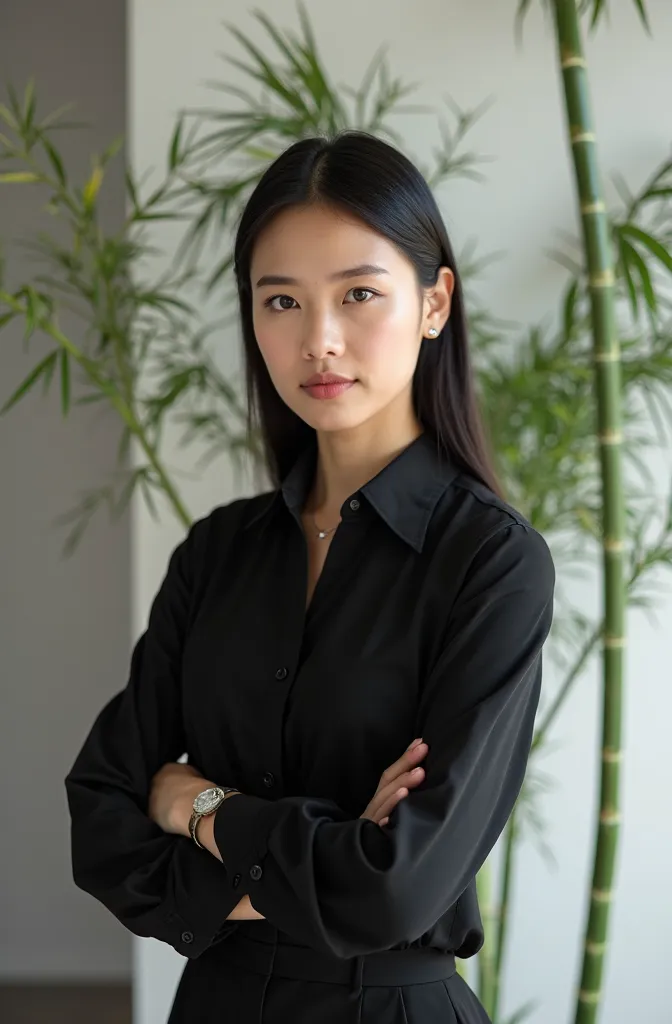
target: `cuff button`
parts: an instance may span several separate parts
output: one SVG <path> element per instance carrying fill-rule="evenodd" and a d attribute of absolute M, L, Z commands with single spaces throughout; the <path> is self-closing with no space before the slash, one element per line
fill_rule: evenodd
<path fill-rule="evenodd" d="M 258 865 L 253 865 L 250 871 L 250 876 L 254 881 L 258 881 L 262 876 L 263 872 L 262 868 Z"/>
<path fill-rule="evenodd" d="M 194 939 L 193 932 L 189 931 L 184 931 L 181 936 L 182 943 L 188 944 L 192 943 Z"/>

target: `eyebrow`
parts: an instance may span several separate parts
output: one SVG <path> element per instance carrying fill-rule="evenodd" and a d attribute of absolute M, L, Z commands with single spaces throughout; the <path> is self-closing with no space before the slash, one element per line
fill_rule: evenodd
<path fill-rule="evenodd" d="M 363 264 L 358 266 L 339 271 L 329 276 L 329 281 L 341 280 L 354 277 L 380 275 L 388 274 L 389 272 L 382 267 L 372 264 Z M 264 275 L 256 283 L 257 288 L 269 285 L 300 285 L 299 279 L 281 275 Z"/>

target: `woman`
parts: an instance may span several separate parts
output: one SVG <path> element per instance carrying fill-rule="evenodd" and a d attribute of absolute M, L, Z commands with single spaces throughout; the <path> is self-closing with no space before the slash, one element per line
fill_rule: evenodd
<path fill-rule="evenodd" d="M 540 690 L 541 650 L 551 624 L 555 570 L 544 539 L 501 497 L 489 462 L 474 394 L 461 287 L 441 215 L 420 172 L 395 149 L 363 133 L 345 133 L 330 142 L 316 137 L 293 145 L 270 166 L 248 202 L 237 233 L 235 257 L 252 424 L 260 427 L 274 490 L 218 508 L 194 525 L 173 556 L 132 659 L 129 685 L 102 710 L 67 779 L 75 882 L 107 906 L 133 933 L 165 940 L 188 959 L 170 1016 L 170 1024 L 403 1024 L 477 1024 L 488 1017 L 455 968 L 455 956 L 472 957 L 483 942 L 474 878 L 507 822 L 524 777 Z"/>

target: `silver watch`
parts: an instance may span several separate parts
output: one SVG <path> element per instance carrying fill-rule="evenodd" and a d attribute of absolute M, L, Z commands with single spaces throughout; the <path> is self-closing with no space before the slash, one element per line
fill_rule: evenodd
<path fill-rule="evenodd" d="M 240 792 L 233 787 L 222 787 L 217 786 L 207 788 L 198 794 L 193 803 L 193 808 L 189 823 L 189 834 L 199 848 L 204 849 L 197 837 L 196 830 L 198 823 L 202 817 L 212 814 L 218 809 L 229 794 Z"/>

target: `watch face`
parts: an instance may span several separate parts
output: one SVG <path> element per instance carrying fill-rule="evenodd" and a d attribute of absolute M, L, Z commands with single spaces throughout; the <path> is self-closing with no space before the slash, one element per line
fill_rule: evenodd
<path fill-rule="evenodd" d="M 216 808 L 221 800 L 222 792 L 218 787 L 214 787 L 206 789 L 202 792 L 194 799 L 193 810 L 200 814 L 207 814 Z"/>

